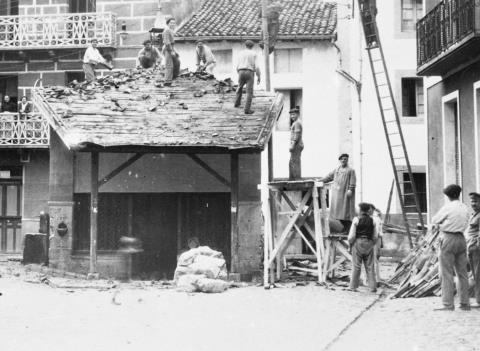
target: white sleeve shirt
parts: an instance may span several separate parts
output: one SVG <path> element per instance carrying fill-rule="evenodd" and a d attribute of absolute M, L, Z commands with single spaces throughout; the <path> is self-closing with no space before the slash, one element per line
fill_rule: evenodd
<path fill-rule="evenodd" d="M 432 219 L 432 223 L 439 225 L 439 229 L 444 232 L 464 232 L 468 225 L 469 219 L 469 211 L 467 206 L 458 200 L 453 200 L 443 206 Z"/>
<path fill-rule="evenodd" d="M 98 49 L 94 48 L 91 46 L 89 46 L 85 52 L 83 60 L 83 63 L 88 63 L 91 61 L 95 61 L 103 63 L 106 61 L 100 53 Z"/>

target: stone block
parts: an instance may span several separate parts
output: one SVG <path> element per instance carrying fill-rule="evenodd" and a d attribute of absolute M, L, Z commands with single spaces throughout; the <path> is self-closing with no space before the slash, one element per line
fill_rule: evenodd
<path fill-rule="evenodd" d="M 51 0 L 51 4 L 63 5 L 65 5 L 61 7 L 68 7 L 68 0 Z"/>
<path fill-rule="evenodd" d="M 134 3 L 133 6 L 133 15 L 134 17 L 139 16 L 150 16 L 150 15 L 155 13 L 157 9 L 158 5 L 157 6 L 157 1 L 152 1 L 149 3 Z"/>
<path fill-rule="evenodd" d="M 130 59 L 126 60 L 114 60 L 113 62 L 115 69 L 124 69 L 135 68 L 136 60 L 134 59 Z"/>
<path fill-rule="evenodd" d="M 150 39 L 150 37 L 149 33 L 137 33 L 133 34 L 129 34 L 129 35 L 123 42 L 124 45 L 128 46 L 133 45 L 138 46 L 136 45 L 141 45 L 145 40 Z M 118 34 L 118 36 L 117 41 L 120 42 L 120 38 Z"/>
<path fill-rule="evenodd" d="M 57 66 L 58 69 L 60 70 L 71 71 L 75 71 L 82 70 L 82 63 L 81 61 L 71 62 L 73 61 L 66 62 L 62 62 L 60 61 Z"/>
<path fill-rule="evenodd" d="M 140 45 L 137 47 L 133 48 L 131 47 L 127 48 L 121 47 L 117 49 L 116 54 L 116 58 L 136 58 L 138 53 L 142 46 Z"/>
<path fill-rule="evenodd" d="M 131 4 L 126 4 L 123 3 L 119 4 L 106 4 L 105 3 L 103 12 L 110 12 L 115 13 L 117 17 L 131 17 Z"/>
<path fill-rule="evenodd" d="M 1 64 L 0 65 L 0 72 L 8 72 L 25 71 L 25 64 L 23 63 L 3 63 Z"/>
<path fill-rule="evenodd" d="M 54 62 L 52 61 L 44 61 L 42 62 L 30 62 L 28 65 L 28 71 L 53 71 L 55 67 L 54 66 Z"/>
<path fill-rule="evenodd" d="M 21 87 L 27 87 L 25 86 L 31 87 L 33 86 L 36 80 L 40 78 L 40 73 L 20 73 L 18 76 L 18 85 Z"/>
<path fill-rule="evenodd" d="M 50 4 L 50 0 L 36 0 L 36 4 L 37 6 L 42 5 L 48 5 Z"/>
<path fill-rule="evenodd" d="M 21 9 L 25 7 L 25 6 L 32 5 L 34 4 L 34 0 L 20 0 L 19 4 L 19 8 Z"/>
<path fill-rule="evenodd" d="M 43 9 L 43 14 L 57 14 L 59 13 L 59 9 L 58 6 L 45 6 L 41 9 Z"/>
<path fill-rule="evenodd" d="M 146 17 L 142 19 L 142 25 L 143 31 L 147 31 L 147 32 L 152 28 L 153 28 L 155 20 L 155 17 Z"/>
<path fill-rule="evenodd" d="M 33 7 L 28 7 L 27 10 L 27 15 L 32 15 L 39 14 L 41 10 L 41 8 Z"/>
<path fill-rule="evenodd" d="M 43 86 L 65 85 L 65 73 L 63 72 L 49 72 L 47 73 L 43 73 L 43 78 L 42 82 Z"/>

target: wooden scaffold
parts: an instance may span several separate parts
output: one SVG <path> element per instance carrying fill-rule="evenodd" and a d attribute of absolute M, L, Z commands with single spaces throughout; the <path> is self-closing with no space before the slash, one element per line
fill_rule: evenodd
<path fill-rule="evenodd" d="M 335 270 L 346 260 L 352 260 L 346 243 L 347 233 L 330 233 L 329 220 L 329 213 L 327 203 L 327 193 L 329 185 L 315 179 L 305 179 L 296 181 L 273 181 L 268 183 L 268 200 L 264 205 L 265 222 L 264 239 L 264 287 L 267 288 L 276 281 L 281 280 L 285 251 L 292 243 L 295 236 L 299 236 L 309 250 L 314 255 L 317 262 L 318 284 L 324 284 L 328 275 L 333 276 Z M 275 207 L 281 207 L 282 199 L 291 211 L 276 211 Z M 300 202 L 292 199 L 292 194 L 301 194 Z M 274 226 L 280 229 L 276 238 L 274 234 Z M 313 214 L 313 228 L 308 220 Z M 289 216 L 288 222 L 282 220 L 282 216 Z M 308 239 L 304 233 L 308 233 L 313 241 Z M 277 227 L 282 224 L 281 228 Z"/>

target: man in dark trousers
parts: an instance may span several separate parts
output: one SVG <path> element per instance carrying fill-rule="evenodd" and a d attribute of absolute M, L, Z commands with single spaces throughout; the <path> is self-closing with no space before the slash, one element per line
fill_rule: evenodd
<path fill-rule="evenodd" d="M 257 84 L 260 84 L 260 70 L 258 62 L 258 58 L 256 54 L 253 50 L 254 44 L 251 40 L 247 40 L 245 43 L 246 48 L 240 53 L 237 64 L 237 70 L 239 77 L 239 84 L 236 95 L 235 107 L 240 107 L 242 97 L 243 87 L 246 86 L 246 91 L 247 95 L 244 110 L 245 114 L 252 114 L 255 112 L 251 109 L 251 105 L 253 97 L 254 78 L 255 72 L 257 75 Z"/>
<path fill-rule="evenodd" d="M 475 297 L 477 305 L 473 306 L 476 308 L 480 308 L 480 193 L 476 192 L 469 193 L 471 207 L 474 213 L 471 216 L 466 234 L 468 255 L 472 273 L 473 272 Z"/>
<path fill-rule="evenodd" d="M 152 43 L 149 39 L 143 42 L 144 47 L 139 52 L 137 56 L 137 67 L 141 67 L 146 69 L 158 66 L 160 66 L 162 59 L 162 55 L 156 47 L 152 46 Z"/>
<path fill-rule="evenodd" d="M 169 87 L 172 83 L 172 80 L 178 77 L 180 69 L 180 65 L 179 54 L 176 52 L 174 44 L 175 42 L 175 32 L 176 22 L 174 18 L 168 18 L 166 21 L 167 27 L 162 34 L 163 41 L 164 45 L 163 48 L 163 52 L 165 59 L 165 85 Z"/>
<path fill-rule="evenodd" d="M 290 110 L 291 130 L 291 139 L 289 151 L 290 151 L 289 172 L 289 180 L 297 180 L 301 178 L 301 153 L 304 147 L 302 133 L 303 135 L 303 127 L 301 122 L 299 119 L 300 110 L 298 106 Z"/>
<path fill-rule="evenodd" d="M 469 217 L 469 212 L 467 206 L 459 201 L 461 191 L 461 187 L 455 184 L 451 184 L 442 191 L 448 198 L 448 203 L 443 206 L 432 219 L 433 230 L 440 230 L 440 242 L 439 265 L 440 270 L 442 298 L 443 307 L 435 309 L 437 311 L 454 311 L 454 294 L 455 290 L 454 275 L 454 271 L 458 279 L 457 291 L 460 299 L 460 309 L 465 310 L 470 310 L 467 264 L 467 247 L 464 232 L 467 229 Z"/>
<path fill-rule="evenodd" d="M 367 203 L 361 203 L 358 205 L 359 209 L 359 215 L 353 219 L 348 238 L 348 242 L 352 248 L 352 270 L 349 290 L 356 291 L 359 285 L 359 281 L 362 263 L 364 264 L 367 276 L 368 285 L 371 292 L 376 292 L 377 286 L 374 265 L 375 261 L 374 252 L 375 254 L 374 248 L 378 238 L 377 228 L 373 219 L 369 214 L 371 205 Z"/>

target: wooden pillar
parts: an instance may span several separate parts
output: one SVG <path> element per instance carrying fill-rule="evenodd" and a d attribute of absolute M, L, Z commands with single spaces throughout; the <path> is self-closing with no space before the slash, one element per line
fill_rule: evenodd
<path fill-rule="evenodd" d="M 269 140 L 267 148 L 268 156 L 268 180 L 269 182 L 273 181 L 274 177 L 273 164 L 273 135 L 272 135 Z"/>
<path fill-rule="evenodd" d="M 239 157 L 238 153 L 231 153 L 231 181 L 230 179 L 231 187 L 231 264 L 231 272 L 238 272 L 239 264 L 239 251 L 238 224 L 238 209 L 239 177 Z"/>
<path fill-rule="evenodd" d="M 321 225 L 321 216 L 319 202 L 319 195 L 318 190 L 317 183 L 314 183 L 313 188 L 313 199 L 314 215 L 315 235 L 316 247 L 316 251 L 318 270 L 318 283 L 324 283 L 323 266 L 323 261 L 325 257 L 324 246 L 323 231 Z"/>
<path fill-rule="evenodd" d="M 91 186 L 90 227 L 90 266 L 89 273 L 93 274 L 97 273 L 97 241 L 98 219 L 98 191 L 99 183 L 98 185 L 99 173 L 99 156 L 98 152 L 91 152 Z"/>

